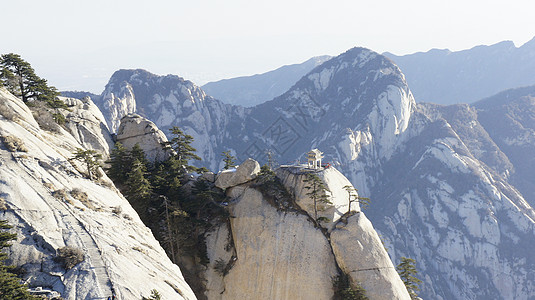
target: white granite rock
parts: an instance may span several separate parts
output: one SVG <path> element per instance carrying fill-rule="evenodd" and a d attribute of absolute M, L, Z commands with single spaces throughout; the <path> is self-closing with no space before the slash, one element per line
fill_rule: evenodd
<path fill-rule="evenodd" d="M 163 150 L 162 143 L 167 142 L 167 138 L 163 132 L 152 122 L 147 119 L 136 114 L 128 114 L 121 119 L 117 134 L 117 142 L 121 142 L 126 149 L 132 149 L 137 143 L 145 153 L 147 159 L 152 162 L 157 161 L 163 161 L 169 156 L 168 152 Z"/>
<path fill-rule="evenodd" d="M 248 182 L 255 178 L 260 171 L 260 167 L 259 163 L 254 160 L 249 158 L 241 164 L 235 169 L 231 169 L 223 171 L 217 175 L 215 183 L 216 186 L 224 190 L 231 187 Z"/>

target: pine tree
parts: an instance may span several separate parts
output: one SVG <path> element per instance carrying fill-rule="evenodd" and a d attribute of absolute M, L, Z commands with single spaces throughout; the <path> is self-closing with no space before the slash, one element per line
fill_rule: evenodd
<path fill-rule="evenodd" d="M 130 154 L 126 148 L 119 142 L 117 142 L 111 152 L 109 160 L 107 161 L 110 165 L 106 170 L 109 177 L 116 183 L 122 184 L 126 181 L 127 177 L 126 175 L 130 172 L 130 168 L 131 160 Z"/>
<path fill-rule="evenodd" d="M 167 160 L 163 162 L 163 167 L 159 176 L 164 176 L 166 187 L 164 194 L 171 199 L 176 199 L 180 198 L 180 192 L 179 190 L 182 185 L 182 178 L 189 172 L 199 170 L 195 167 L 188 164 L 190 160 L 201 160 L 201 158 L 195 154 L 196 149 L 192 147 L 193 137 L 184 133 L 180 128 L 176 126 L 170 129 L 171 133 L 175 136 L 168 142 L 164 143 L 164 145 L 172 154 Z"/>
<path fill-rule="evenodd" d="M 56 98 L 59 94 L 55 87 L 48 86 L 47 81 L 36 75 L 34 70 L 29 63 L 22 59 L 20 55 L 12 53 L 8 54 L 5 54 L 0 57 L 0 81 L 10 92 L 19 97 L 25 102 L 27 102 L 31 99 L 42 101 L 46 101 L 49 105 L 55 108 L 60 107 L 66 107 L 64 103 Z"/>
<path fill-rule="evenodd" d="M 7 255 L 1 251 L 6 248 L 11 246 L 10 241 L 15 240 L 16 238 L 16 234 L 12 234 L 6 231 L 12 228 L 7 222 L 6 220 L 0 220 L 0 299 L 15 299 L 19 300 L 34 299 L 28 292 L 26 286 L 21 284 L 19 279 L 13 274 L 8 271 L 12 268 L 5 265 L 4 261 L 7 257 Z"/>
<path fill-rule="evenodd" d="M 88 174 L 88 178 L 91 180 L 97 176 L 97 170 L 100 165 L 99 161 L 102 157 L 102 155 L 98 153 L 94 150 L 84 150 L 80 148 L 76 148 L 78 149 L 74 152 L 74 156 L 70 159 L 78 160 L 82 162 L 86 165 Z"/>
<path fill-rule="evenodd" d="M 360 204 L 362 210 L 368 207 L 370 200 L 369 198 L 363 197 L 358 196 L 358 190 L 354 188 L 354 187 L 350 185 L 347 185 L 343 187 L 348 193 L 348 214 L 351 210 L 351 203 L 356 202 Z"/>
<path fill-rule="evenodd" d="M 131 166 L 131 171 L 127 175 L 127 180 L 124 182 L 127 188 L 126 195 L 129 201 L 138 213 L 142 219 L 145 219 L 146 214 L 149 206 L 149 202 L 152 195 L 152 189 L 151 185 L 149 181 L 146 177 L 147 175 L 147 171 L 145 166 L 139 159 L 135 158 Z"/>
<path fill-rule="evenodd" d="M 223 161 L 225 164 L 223 168 L 225 170 L 227 170 L 236 166 L 235 163 L 236 158 L 231 154 L 230 150 L 229 150 L 222 152 L 223 160 Z"/>
<path fill-rule="evenodd" d="M 410 258 L 401 257 L 401 261 L 399 265 L 398 263 L 397 269 L 400 277 L 404 283 L 411 298 L 412 299 L 417 299 L 417 291 L 419 291 L 418 285 L 422 282 L 416 277 L 417 271 L 415 265 L 415 260 Z"/>
<path fill-rule="evenodd" d="M 306 178 L 302 181 L 306 183 L 305 189 L 310 190 L 305 194 L 311 197 L 313 201 L 314 211 L 314 219 L 318 222 L 318 215 L 317 217 L 318 208 L 318 204 L 332 204 L 327 193 L 329 191 L 325 186 L 323 182 L 316 174 L 312 173 L 306 173 Z"/>
<path fill-rule="evenodd" d="M 176 165 L 175 168 L 182 174 L 189 171 L 196 171 L 196 168 L 188 164 L 190 160 L 201 160 L 201 158 L 195 154 L 196 149 L 191 146 L 191 144 L 193 141 L 193 137 L 184 133 L 179 127 L 174 126 L 170 130 L 174 137 L 169 141 L 163 144 L 166 148 L 172 150 L 173 153 L 171 157 L 174 161 Z"/>

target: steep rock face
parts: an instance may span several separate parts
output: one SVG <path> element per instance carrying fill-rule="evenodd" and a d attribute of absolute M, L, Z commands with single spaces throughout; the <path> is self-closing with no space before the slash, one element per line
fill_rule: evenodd
<path fill-rule="evenodd" d="M 234 265 L 227 275 L 222 278 L 218 273 L 207 274 L 208 281 L 220 283 L 208 290 L 207 295 L 209 299 L 330 299 L 333 295 L 331 278 L 337 274 L 334 258 L 328 242 L 319 229 L 314 228 L 306 216 L 289 213 L 279 212 L 264 200 L 261 193 L 254 189 L 246 188 L 231 207 L 231 233 L 234 241 L 236 252 Z M 209 249 L 209 255 L 212 263 L 221 258 L 225 259 L 225 246 L 227 241 L 220 239 L 219 243 L 209 241 L 208 244 L 214 244 L 214 248 Z"/>
<path fill-rule="evenodd" d="M 66 118 L 65 127 L 68 131 L 84 148 L 96 150 L 101 153 L 106 157 L 109 155 L 110 150 L 113 146 L 113 141 L 110 134 L 104 117 L 101 112 L 91 99 L 86 97 L 82 99 L 68 98 L 61 98 L 67 105 L 69 109 L 57 109 Z"/>
<path fill-rule="evenodd" d="M 302 209 L 307 206 L 306 191 L 303 174 L 314 170 L 307 170 L 302 167 L 282 167 L 277 170 L 277 175 L 296 196 L 295 200 L 300 210 L 282 211 L 271 205 L 262 193 L 256 189 L 254 183 L 246 183 L 228 188 L 226 193 L 233 199 L 229 204 L 230 222 L 219 227 L 207 236 L 207 246 L 210 263 L 206 273 L 208 299 L 331 299 L 333 295 L 333 286 L 332 279 L 339 274 L 339 267 L 350 276 L 352 283 L 361 285 L 365 288 L 370 299 L 410 299 L 409 295 L 394 268 L 377 234 L 362 212 L 355 213 L 327 224 L 321 224 L 326 228 L 333 228 L 330 238 L 315 225 L 311 213 Z M 331 192 L 331 199 L 334 204 L 324 209 L 332 213 L 341 208 L 341 202 L 347 201 L 336 197 L 346 193 L 342 186 L 351 185 L 345 177 L 333 168 L 317 172 Z"/>
<path fill-rule="evenodd" d="M 371 299 L 408 299 L 407 291 L 385 249 L 378 235 L 374 229 L 371 223 L 362 212 L 358 212 L 347 217 L 336 224 L 336 228 L 331 231 L 331 243 L 338 265 L 350 278 L 354 284 L 360 284 L 366 291 L 366 295 Z"/>
<path fill-rule="evenodd" d="M 479 121 L 493 139 L 500 149 L 504 153 L 514 166 L 514 170 L 511 170 L 510 180 L 529 202 L 533 207 L 535 204 L 535 183 L 532 178 L 535 178 L 535 86 L 522 88 L 505 91 L 494 96 L 477 102 L 472 105 L 477 111 Z"/>
<path fill-rule="evenodd" d="M 246 111 L 242 108 L 234 108 L 208 96 L 199 88 L 191 82 L 174 75 L 158 76 L 143 70 L 121 70 L 114 73 L 97 104 L 104 113 L 112 132 L 116 132 L 121 118 L 130 113 L 137 113 L 155 123 L 164 133 L 169 134 L 168 129 L 174 126 L 179 126 L 185 133 L 196 137 L 192 145 L 197 149 L 197 154 L 203 158 L 202 165 L 214 170 L 219 168 L 220 152 L 229 150 L 221 147 L 222 141 L 229 137 L 226 128 L 231 124 L 238 123 Z"/>
<path fill-rule="evenodd" d="M 136 213 L 105 176 L 97 182 L 85 179 L 83 166 L 69 159 L 75 149 L 85 147 L 77 141 L 86 137 L 74 137 L 65 131 L 50 133 L 39 128 L 31 113 L 20 100 L 0 88 L 0 104 L 13 109 L 14 118 L 7 118 L 4 111 L 0 119 L 0 136 L 19 138 L 23 146 L 8 151 L 5 143 L 0 146 L 0 196 L 8 208 L 0 212 L 0 219 L 6 219 L 13 225 L 18 238 L 9 251 L 10 262 L 27 270 L 25 277 L 29 285 L 50 287 L 59 292 L 66 299 L 104 299 L 112 295 L 112 287 L 120 299 L 136 299 L 143 295 L 148 296 L 151 289 L 156 289 L 167 299 L 195 299 L 194 294 L 184 280 L 178 267 L 170 262 L 165 253 L 148 228 L 143 225 Z M 76 248 L 82 251 L 85 257 L 83 261 L 69 270 L 63 269 L 54 259 L 59 248 L 66 246 Z M 102 135 L 98 140 L 106 140 Z"/>
<path fill-rule="evenodd" d="M 331 221 L 324 225 L 331 229 L 341 217 L 341 216 L 350 211 L 348 199 L 348 192 L 343 188 L 346 186 L 353 187 L 348 179 L 333 167 L 322 170 L 314 170 L 304 169 L 300 166 L 289 166 L 277 169 L 277 175 L 281 180 L 284 185 L 295 197 L 295 202 L 311 216 L 314 216 L 314 202 L 309 195 L 311 185 L 305 182 L 307 173 L 312 173 L 318 176 L 324 182 L 329 200 L 332 204 L 327 205 L 318 203 L 318 217 L 324 217 Z M 355 202 L 351 204 L 351 210 L 360 211 L 360 204 Z"/>
<path fill-rule="evenodd" d="M 136 114 L 128 114 L 122 118 L 117 133 L 117 142 L 121 142 L 126 149 L 132 149 L 137 143 L 144 152 L 148 160 L 152 162 L 165 160 L 169 155 L 163 148 L 163 143 L 168 141 L 164 133 L 151 121 Z"/>

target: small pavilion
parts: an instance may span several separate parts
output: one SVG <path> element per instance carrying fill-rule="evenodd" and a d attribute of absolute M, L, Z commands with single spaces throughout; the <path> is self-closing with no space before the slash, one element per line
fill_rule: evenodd
<path fill-rule="evenodd" d="M 313 149 L 307 153 L 308 165 L 309 168 L 315 169 L 319 169 L 323 166 L 322 165 L 323 152 L 322 152 L 317 149 Z"/>

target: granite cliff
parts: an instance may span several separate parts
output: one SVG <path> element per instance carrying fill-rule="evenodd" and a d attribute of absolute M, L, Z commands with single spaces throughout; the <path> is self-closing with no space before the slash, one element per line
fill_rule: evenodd
<path fill-rule="evenodd" d="M 52 132 L 41 129 L 28 107 L 19 99 L 0 87 L 0 135 L 2 139 L 0 147 L 0 199 L 1 203 L 0 218 L 9 220 L 18 236 L 9 252 L 9 262 L 25 270 L 24 281 L 31 287 L 45 287 L 57 291 L 66 299 L 104 299 L 115 293 L 120 299 L 139 299 L 142 295 L 149 296 L 152 289 L 157 289 L 166 299 L 197 299 L 184 280 L 178 267 L 170 262 L 164 251 L 127 201 L 102 172 L 99 180 L 87 180 L 85 166 L 71 159 L 76 149 L 95 149 L 106 155 L 112 146 L 111 138 L 100 112 L 90 100 L 63 99 L 69 108 L 56 111 L 65 116 L 65 124 Z M 56 260 L 60 248 L 69 247 L 81 251 L 84 257 L 82 262 L 67 270 Z"/>

